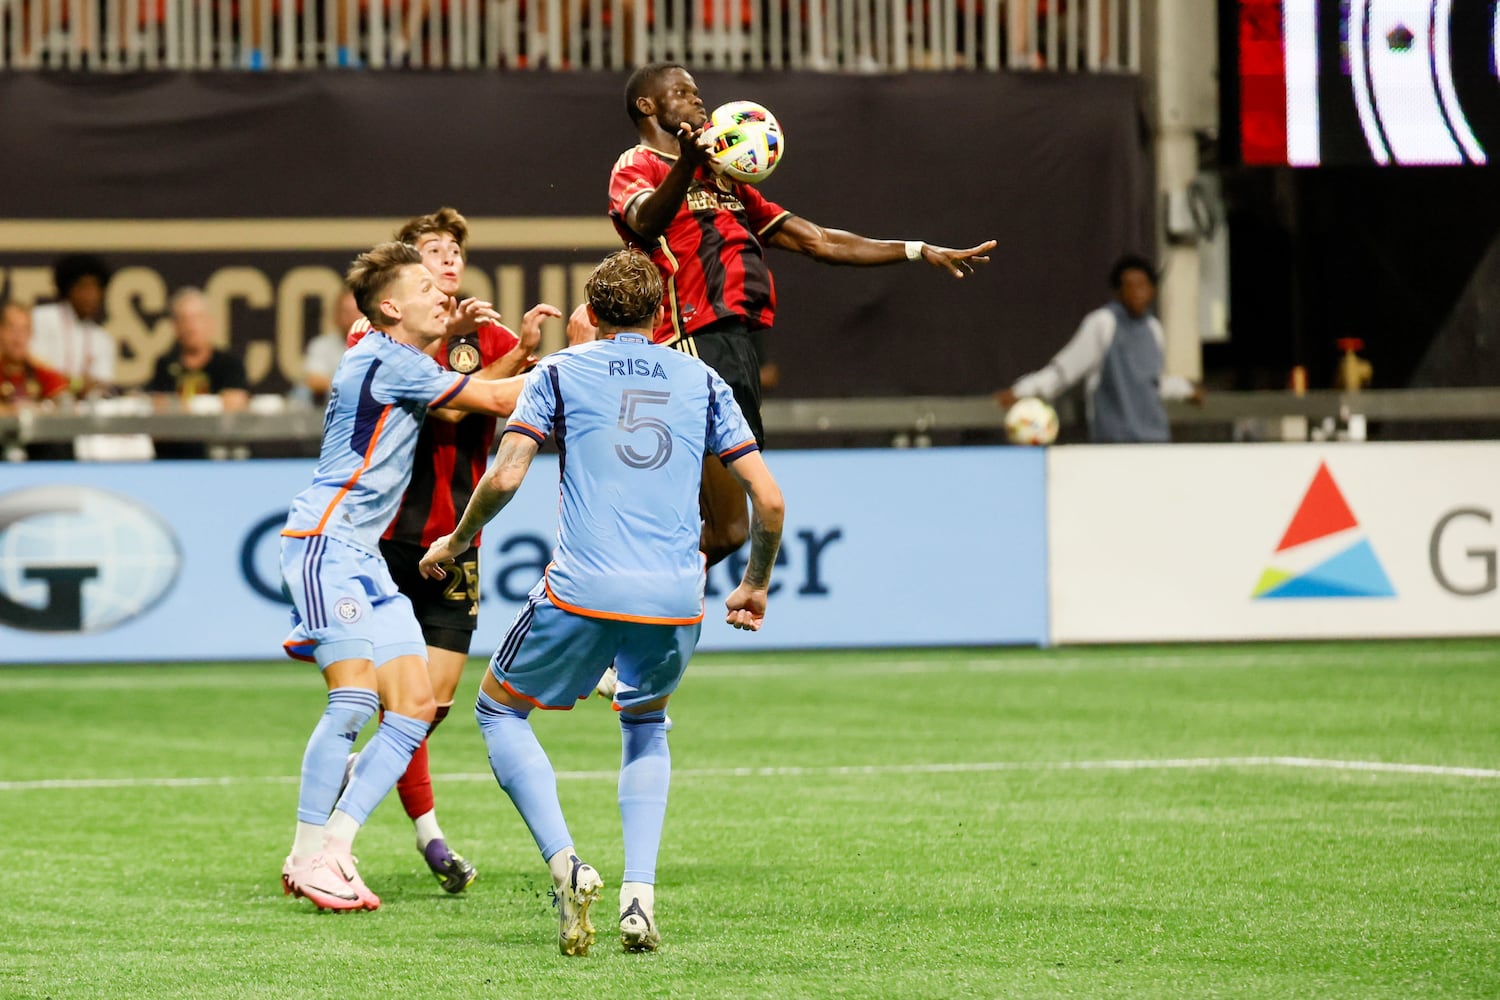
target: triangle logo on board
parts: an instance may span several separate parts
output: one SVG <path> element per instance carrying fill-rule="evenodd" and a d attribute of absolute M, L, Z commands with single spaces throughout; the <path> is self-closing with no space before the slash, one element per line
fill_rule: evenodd
<path fill-rule="evenodd" d="M 1325 463 L 1320 466 L 1258 582 L 1252 595 L 1253 599 L 1364 598 L 1395 597 L 1395 591 L 1379 559 Z"/>

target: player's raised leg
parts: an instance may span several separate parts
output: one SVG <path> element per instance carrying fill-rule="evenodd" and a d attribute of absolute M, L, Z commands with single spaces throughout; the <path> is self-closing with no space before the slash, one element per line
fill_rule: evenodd
<path fill-rule="evenodd" d="M 548 599 L 541 583 L 532 592 L 491 661 L 480 688 L 475 710 L 495 777 L 520 813 L 550 871 L 559 920 L 559 947 L 564 955 L 586 955 L 596 935 L 588 912 L 604 885 L 596 870 L 579 859 L 563 814 L 552 764 L 536 738 L 528 718 L 533 707 L 569 708 L 593 688 L 613 652 L 607 645 L 611 625 L 560 611 Z"/>

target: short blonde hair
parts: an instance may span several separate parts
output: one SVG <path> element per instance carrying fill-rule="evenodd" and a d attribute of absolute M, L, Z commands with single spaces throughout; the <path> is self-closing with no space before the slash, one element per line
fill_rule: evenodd
<path fill-rule="evenodd" d="M 653 326 L 664 289 L 657 266 L 644 254 L 635 250 L 622 250 L 608 256 L 594 270 L 585 283 L 587 299 L 601 324 L 617 328 L 636 328 Z"/>
<path fill-rule="evenodd" d="M 390 326 L 392 321 L 381 313 L 379 304 L 385 292 L 399 276 L 402 269 L 409 265 L 422 263 L 421 255 L 413 245 L 397 241 L 381 243 L 354 259 L 346 273 L 345 284 L 354 295 L 361 313 L 376 327 L 385 328 Z"/>

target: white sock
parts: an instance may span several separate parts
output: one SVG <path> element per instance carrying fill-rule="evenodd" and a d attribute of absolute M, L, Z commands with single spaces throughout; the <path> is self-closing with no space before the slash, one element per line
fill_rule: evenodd
<path fill-rule="evenodd" d="M 322 829 L 326 838 L 342 841 L 351 844 L 361 827 L 360 823 L 347 813 L 336 809 Z"/>
<path fill-rule="evenodd" d="M 324 830 L 323 826 L 297 821 L 292 854 L 295 860 L 305 860 L 320 852 L 323 846 Z"/>
<path fill-rule="evenodd" d="M 435 816 L 435 810 L 430 810 L 414 819 L 415 831 L 419 850 L 425 850 L 429 842 L 438 839 L 445 839 Z"/>
<path fill-rule="evenodd" d="M 638 882 L 622 882 L 620 889 L 620 909 L 622 913 L 628 908 L 633 900 L 637 900 L 644 911 L 654 920 L 654 886 L 648 883 Z"/>

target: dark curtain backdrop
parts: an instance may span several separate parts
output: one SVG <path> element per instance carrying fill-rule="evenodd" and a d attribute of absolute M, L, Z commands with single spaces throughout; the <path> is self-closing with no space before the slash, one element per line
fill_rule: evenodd
<path fill-rule="evenodd" d="M 989 268 L 959 282 L 921 264 L 872 269 L 832 268 L 778 250 L 769 253 L 780 296 L 780 322 L 766 344 L 784 372 L 780 395 L 808 396 L 984 393 L 1043 361 L 1070 336 L 1080 317 L 1108 297 L 1105 274 L 1115 255 L 1154 247 L 1150 148 L 1141 117 L 1140 81 L 1128 76 L 976 73 L 851 76 L 704 73 L 696 75 L 709 106 L 737 97 L 758 100 L 777 112 L 787 136 L 787 156 L 763 192 L 792 211 L 820 224 L 877 236 L 964 246 L 992 237 L 1000 241 Z M 634 141 L 618 74 L 406 74 L 393 72 L 298 75 L 0 76 L 0 220 L 255 218 L 398 218 L 451 204 L 472 217 L 603 217 L 609 168 Z M 112 260 L 157 268 L 170 285 L 205 282 L 204 269 L 232 262 L 234 254 L 193 255 L 165 246 Z M 234 314 L 232 340 L 241 351 L 276 337 L 276 310 L 251 308 Z M 56 254 L 0 242 L 0 268 L 46 265 Z M 491 253 L 507 263 L 556 263 L 558 253 Z M 340 267 L 359 246 L 344 252 L 295 256 Z M 277 389 L 280 375 L 272 369 L 258 388 Z M 266 252 L 245 255 L 266 269 Z"/>

